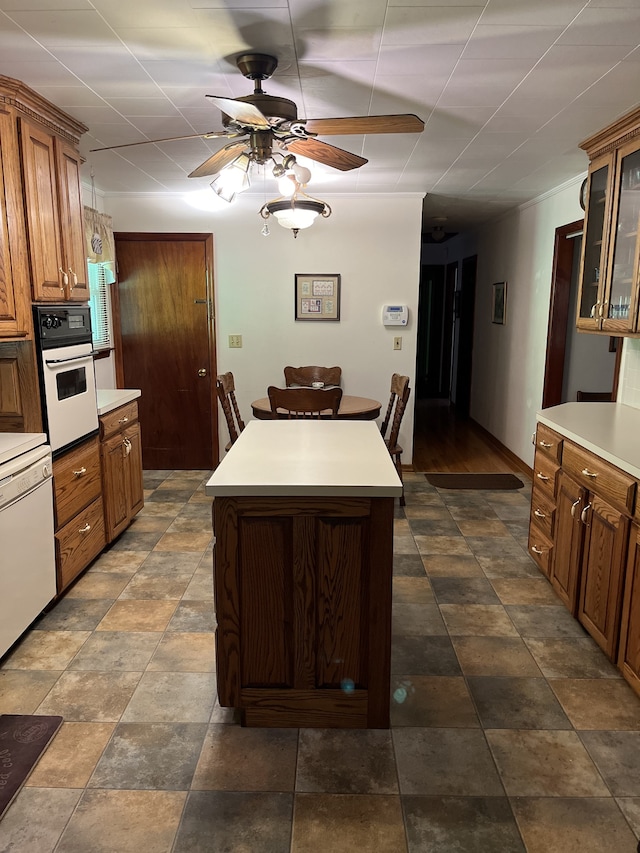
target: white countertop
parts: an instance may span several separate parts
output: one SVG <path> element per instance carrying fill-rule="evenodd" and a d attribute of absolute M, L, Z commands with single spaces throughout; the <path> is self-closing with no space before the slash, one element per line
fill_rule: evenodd
<path fill-rule="evenodd" d="M 546 425 L 632 475 L 640 480 L 640 410 L 620 403 L 571 402 L 541 410 L 537 416 L 538 421 Z"/>
<path fill-rule="evenodd" d="M 141 396 L 141 391 L 138 389 L 97 389 L 97 395 L 98 415 L 103 415 Z"/>
<path fill-rule="evenodd" d="M 0 464 L 3 464 L 39 446 L 47 443 L 47 436 L 43 433 L 0 433 Z"/>
<path fill-rule="evenodd" d="M 401 495 L 402 485 L 376 423 L 368 421 L 257 420 L 249 422 L 205 486 L 205 493 L 212 496 L 383 496 Z"/>

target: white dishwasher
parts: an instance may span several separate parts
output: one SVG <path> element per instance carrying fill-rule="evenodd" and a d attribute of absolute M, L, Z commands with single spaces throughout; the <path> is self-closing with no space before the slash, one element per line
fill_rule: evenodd
<path fill-rule="evenodd" d="M 56 581 L 51 451 L 44 433 L 1 433 L 0 438 L 0 656 L 4 654 L 31 624 L 56 594 Z"/>

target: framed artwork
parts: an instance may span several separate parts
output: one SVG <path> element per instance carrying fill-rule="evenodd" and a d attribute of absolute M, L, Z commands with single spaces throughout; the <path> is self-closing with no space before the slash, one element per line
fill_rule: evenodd
<path fill-rule="evenodd" d="M 295 274 L 295 320 L 340 320 L 340 274 Z"/>
<path fill-rule="evenodd" d="M 492 323 L 497 324 L 505 324 L 506 320 L 506 282 L 500 282 L 492 284 Z"/>

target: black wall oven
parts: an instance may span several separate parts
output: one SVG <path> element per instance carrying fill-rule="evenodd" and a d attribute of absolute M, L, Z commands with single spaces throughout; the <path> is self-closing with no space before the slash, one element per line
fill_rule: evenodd
<path fill-rule="evenodd" d="M 41 397 L 45 429 L 48 435 L 54 458 L 82 441 L 98 432 L 98 419 L 91 328 L 90 309 L 88 305 L 49 305 L 34 307 L 34 323 L 36 338 Z"/>

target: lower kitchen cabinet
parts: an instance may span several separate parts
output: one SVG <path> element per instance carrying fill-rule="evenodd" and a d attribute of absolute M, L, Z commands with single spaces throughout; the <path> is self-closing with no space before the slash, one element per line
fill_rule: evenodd
<path fill-rule="evenodd" d="M 640 696 L 640 526 L 633 524 L 631 530 L 627 568 L 620 637 L 618 664 L 625 678 Z"/>
<path fill-rule="evenodd" d="M 556 593 L 571 613 L 576 617 L 578 602 L 578 584 L 584 534 L 584 526 L 580 518 L 582 509 L 585 505 L 584 500 L 584 490 L 573 481 L 565 472 L 561 472 L 558 487 L 556 517 L 555 556 L 550 573 L 550 581 Z"/>
<path fill-rule="evenodd" d="M 103 549 L 106 543 L 101 490 L 100 452 L 98 438 L 94 437 L 54 460 L 53 465 L 57 581 L 57 593 L 61 593 L 89 564 Z"/>
<path fill-rule="evenodd" d="M 132 402 L 100 417 L 103 490 L 105 523 L 107 542 L 110 542 L 122 532 L 144 505 L 141 438 L 140 426 L 137 420 L 137 402 Z"/>

